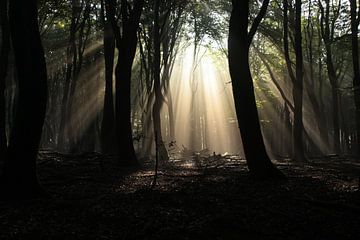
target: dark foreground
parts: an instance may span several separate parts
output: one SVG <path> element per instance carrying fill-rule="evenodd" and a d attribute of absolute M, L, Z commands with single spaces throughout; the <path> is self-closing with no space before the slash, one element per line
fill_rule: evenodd
<path fill-rule="evenodd" d="M 96 155 L 80 156 L 65 156 L 53 153 L 42 153 L 39 163 L 39 175 L 44 187 L 52 194 L 52 199 L 9 204 L 0 203 L 0 239 L 57 239 L 61 240 L 82 239 L 360 239 L 360 199 L 359 182 L 360 164 L 346 159 L 319 159 L 304 166 L 289 165 L 285 162 L 278 163 L 278 167 L 288 176 L 288 183 L 255 182 L 250 178 L 243 161 L 234 159 L 212 158 L 205 160 L 179 161 L 160 169 L 157 186 L 151 190 L 153 175 L 152 167 L 144 167 L 142 171 L 133 172 L 121 170 L 115 165 L 113 160 Z"/>

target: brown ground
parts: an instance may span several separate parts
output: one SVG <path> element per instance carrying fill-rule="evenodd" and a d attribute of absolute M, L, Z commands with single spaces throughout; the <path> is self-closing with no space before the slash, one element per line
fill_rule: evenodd
<path fill-rule="evenodd" d="M 43 152 L 39 164 L 39 175 L 44 187 L 52 194 L 52 199 L 31 201 L 20 203 L 0 203 L 0 239 L 57 239 L 61 240 L 82 239 L 86 240 L 95 239 L 360 239 L 360 193 L 359 186 L 360 160 L 332 158 L 314 160 L 309 164 L 302 166 L 291 165 L 285 161 L 277 162 L 278 167 L 288 176 L 288 181 L 283 183 L 256 182 L 251 179 L 242 160 L 216 157 L 179 160 L 168 165 L 160 167 L 157 186 L 152 190 L 150 186 L 153 178 L 153 167 L 146 163 L 142 170 L 134 172 L 121 170 L 111 158 L 92 154 L 84 156 L 68 156 Z"/>

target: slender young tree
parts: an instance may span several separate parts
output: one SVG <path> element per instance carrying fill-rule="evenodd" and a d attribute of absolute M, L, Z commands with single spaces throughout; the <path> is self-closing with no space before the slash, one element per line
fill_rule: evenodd
<path fill-rule="evenodd" d="M 3 183 L 4 189 L 8 198 L 31 198 L 43 193 L 38 181 L 36 169 L 36 163 L 38 147 L 40 141 L 45 114 L 47 98 L 47 75 L 45 59 L 38 26 L 38 21 L 37 0 L 31 0 L 26 1 L 18 0 L 11 0 L 9 3 L 9 19 L 12 44 L 14 51 L 18 82 L 18 96 L 16 114 L 11 133 L 4 170 Z"/>
<path fill-rule="evenodd" d="M 162 139 L 163 139 L 161 128 L 161 118 L 160 114 L 163 98 L 161 84 L 161 42 L 160 35 L 161 37 L 160 20 L 160 0 L 155 0 L 154 5 L 154 35 L 153 39 L 154 43 L 154 64 L 153 66 L 154 82 L 155 102 L 153 108 L 153 112 L 152 112 L 155 137 L 157 142 L 156 143 L 159 148 L 163 143 Z"/>
<path fill-rule="evenodd" d="M 249 31 L 249 10 L 250 0 L 232 0 L 232 10 L 230 20 L 228 44 L 228 54 L 229 66 L 231 78 L 236 112 L 244 149 L 245 156 L 247 160 L 247 164 L 251 174 L 258 179 L 285 179 L 284 175 L 273 165 L 266 151 L 261 129 L 257 110 L 253 83 L 249 63 L 249 51 L 252 40 L 262 19 L 265 15 L 270 0 L 264 0 L 261 7 L 260 11 L 254 20 Z"/>

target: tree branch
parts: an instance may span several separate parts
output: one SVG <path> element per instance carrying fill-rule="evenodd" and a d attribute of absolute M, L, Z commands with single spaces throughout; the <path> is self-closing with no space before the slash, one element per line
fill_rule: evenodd
<path fill-rule="evenodd" d="M 261 22 L 265 15 L 269 4 L 269 0 L 263 0 L 263 2 L 260 10 L 258 14 L 254 20 L 250 30 L 248 34 L 248 45 L 250 45 L 257 30 Z"/>

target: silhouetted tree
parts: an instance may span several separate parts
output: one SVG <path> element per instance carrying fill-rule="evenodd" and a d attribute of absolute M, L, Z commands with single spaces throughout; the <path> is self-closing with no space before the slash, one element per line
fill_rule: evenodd
<path fill-rule="evenodd" d="M 73 98 L 82 67 L 83 66 L 84 54 L 90 32 L 90 27 L 87 27 L 87 22 L 89 25 L 91 8 L 91 0 L 71 0 L 71 13 L 70 28 L 66 53 L 67 58 L 66 65 L 66 75 L 64 81 L 64 88 L 61 109 L 60 131 L 59 142 L 60 147 L 67 151 L 69 150 L 73 152 L 79 150 L 79 146 L 75 134 L 78 131 L 74 131 L 75 127 L 71 117 L 71 112 L 74 99 Z"/>
<path fill-rule="evenodd" d="M 295 161 L 306 161 L 306 158 L 304 154 L 303 141 L 303 75 L 304 77 L 303 68 L 303 63 L 302 40 L 301 13 L 302 9 L 302 0 L 295 0 L 295 44 L 296 66 L 296 76 L 293 89 L 293 97 L 295 109 L 294 110 L 294 129 L 293 131 L 294 139 L 293 143 L 294 155 L 293 157 Z"/>
<path fill-rule="evenodd" d="M 116 153 L 115 134 L 115 116 L 114 109 L 113 86 L 113 74 L 114 66 L 115 44 L 115 39 L 110 20 L 109 13 L 106 11 L 105 13 L 105 7 L 104 0 L 101 0 L 101 12 L 102 24 L 104 29 L 103 36 L 104 49 L 105 71 L 105 88 L 104 101 L 103 116 L 101 128 L 101 149 L 103 153 L 111 154 Z"/>
<path fill-rule="evenodd" d="M 250 172 L 255 178 L 262 179 L 283 179 L 284 175 L 277 169 L 273 165 L 267 153 L 261 131 L 254 92 L 254 88 L 249 63 L 249 51 L 252 40 L 262 19 L 265 15 L 270 0 L 264 0 L 259 13 L 254 20 L 254 21 L 249 31 L 249 7 L 250 1 L 238 0 L 232 0 L 232 10 L 230 20 L 228 46 L 228 53 L 229 65 L 234 97 L 235 107 L 242 139 L 244 151 Z"/>
<path fill-rule="evenodd" d="M 357 131 L 356 129 L 357 135 L 356 139 L 357 141 L 357 153 L 360 154 L 360 68 L 359 61 L 358 38 L 358 30 L 360 19 L 360 10 L 358 13 L 357 4 L 357 0 L 349 0 L 350 2 L 351 24 L 351 29 L 352 49 L 353 71 L 354 76 L 353 77 L 354 96 L 356 115 L 356 123 Z"/>
<path fill-rule="evenodd" d="M 292 144 L 293 142 L 293 159 L 297 161 L 305 161 L 306 159 L 304 154 L 303 143 L 303 76 L 303 70 L 302 47 L 301 24 L 301 1 L 296 1 L 295 6 L 295 17 L 294 28 L 295 42 L 294 49 L 295 47 L 296 65 L 296 69 L 295 74 L 292 68 L 292 62 L 290 57 L 289 42 L 289 22 L 288 11 L 289 5 L 287 0 L 283 0 L 283 35 L 284 53 L 287 67 L 289 75 L 293 85 L 294 118 Z"/>
<path fill-rule="evenodd" d="M 327 72 L 331 87 L 332 101 L 332 113 L 333 127 L 334 133 L 333 135 L 334 151 L 336 154 L 340 154 L 340 134 L 339 111 L 339 98 L 338 87 L 339 89 L 338 77 L 334 63 L 333 58 L 333 46 L 334 40 L 335 22 L 340 14 L 341 0 L 338 1 L 338 6 L 335 7 L 331 5 L 330 0 L 325 0 L 325 7 L 322 3 L 322 1 L 318 1 L 321 15 L 319 16 L 321 17 L 320 22 L 321 36 L 325 45 L 325 50 L 326 58 L 325 62 L 327 67 Z M 330 12 L 332 6 L 333 8 L 332 15 L 332 19 L 330 19 L 331 12 Z"/>
<path fill-rule="evenodd" d="M 5 163 L 3 181 L 6 197 L 15 198 L 29 198 L 40 195 L 42 192 L 37 178 L 36 165 L 37 154 L 45 115 L 47 94 L 47 75 L 45 59 L 38 26 L 37 1 L 33 0 L 24 1 L 20 0 L 11 0 L 9 3 L 9 20 L 12 45 L 14 51 L 18 82 L 18 99 L 15 119 L 10 136 L 10 140 Z"/>
<path fill-rule="evenodd" d="M 154 65 L 153 63 L 154 84 L 155 100 L 152 113 L 153 119 L 154 130 L 156 141 L 157 147 L 163 149 L 166 154 L 165 158 L 169 159 L 168 158 L 166 150 L 164 146 L 162 133 L 161 128 L 161 118 L 160 114 L 164 99 L 162 92 L 161 81 L 161 38 L 160 14 L 160 0 L 155 0 L 154 5 L 154 35 L 153 39 L 154 43 Z"/>
<path fill-rule="evenodd" d="M 315 57 L 316 51 L 314 47 L 314 41 L 316 40 L 315 21 L 314 12 L 313 8 L 315 7 L 316 3 L 314 5 L 312 0 L 308 0 L 308 15 L 306 21 L 307 21 L 305 31 L 305 52 L 307 57 L 304 63 L 308 62 L 307 66 L 309 73 L 304 79 L 304 88 L 306 91 L 313 109 L 314 113 L 314 117 L 319 131 L 320 139 L 323 144 L 320 146 L 323 153 L 329 152 L 329 143 L 328 130 L 325 112 L 325 109 L 321 107 L 321 95 L 317 95 L 317 84 L 322 84 L 321 82 L 317 83 L 318 79 L 315 78 L 315 74 L 316 62 Z M 304 126 L 302 130 L 304 132 Z"/>
<path fill-rule="evenodd" d="M 118 55 L 117 63 L 115 69 L 115 89 L 116 95 L 115 108 L 116 130 L 116 134 L 119 146 L 119 153 L 122 165 L 137 165 L 137 160 L 133 144 L 132 128 L 131 123 L 131 84 L 132 68 L 137 46 L 137 31 L 139 26 L 139 22 L 143 7 L 144 0 L 133 0 L 132 8 L 128 0 L 121 0 L 120 13 L 121 26 L 120 28 L 115 17 L 116 15 L 116 0 L 106 0 L 106 7 L 108 12 L 115 38 Z"/>

